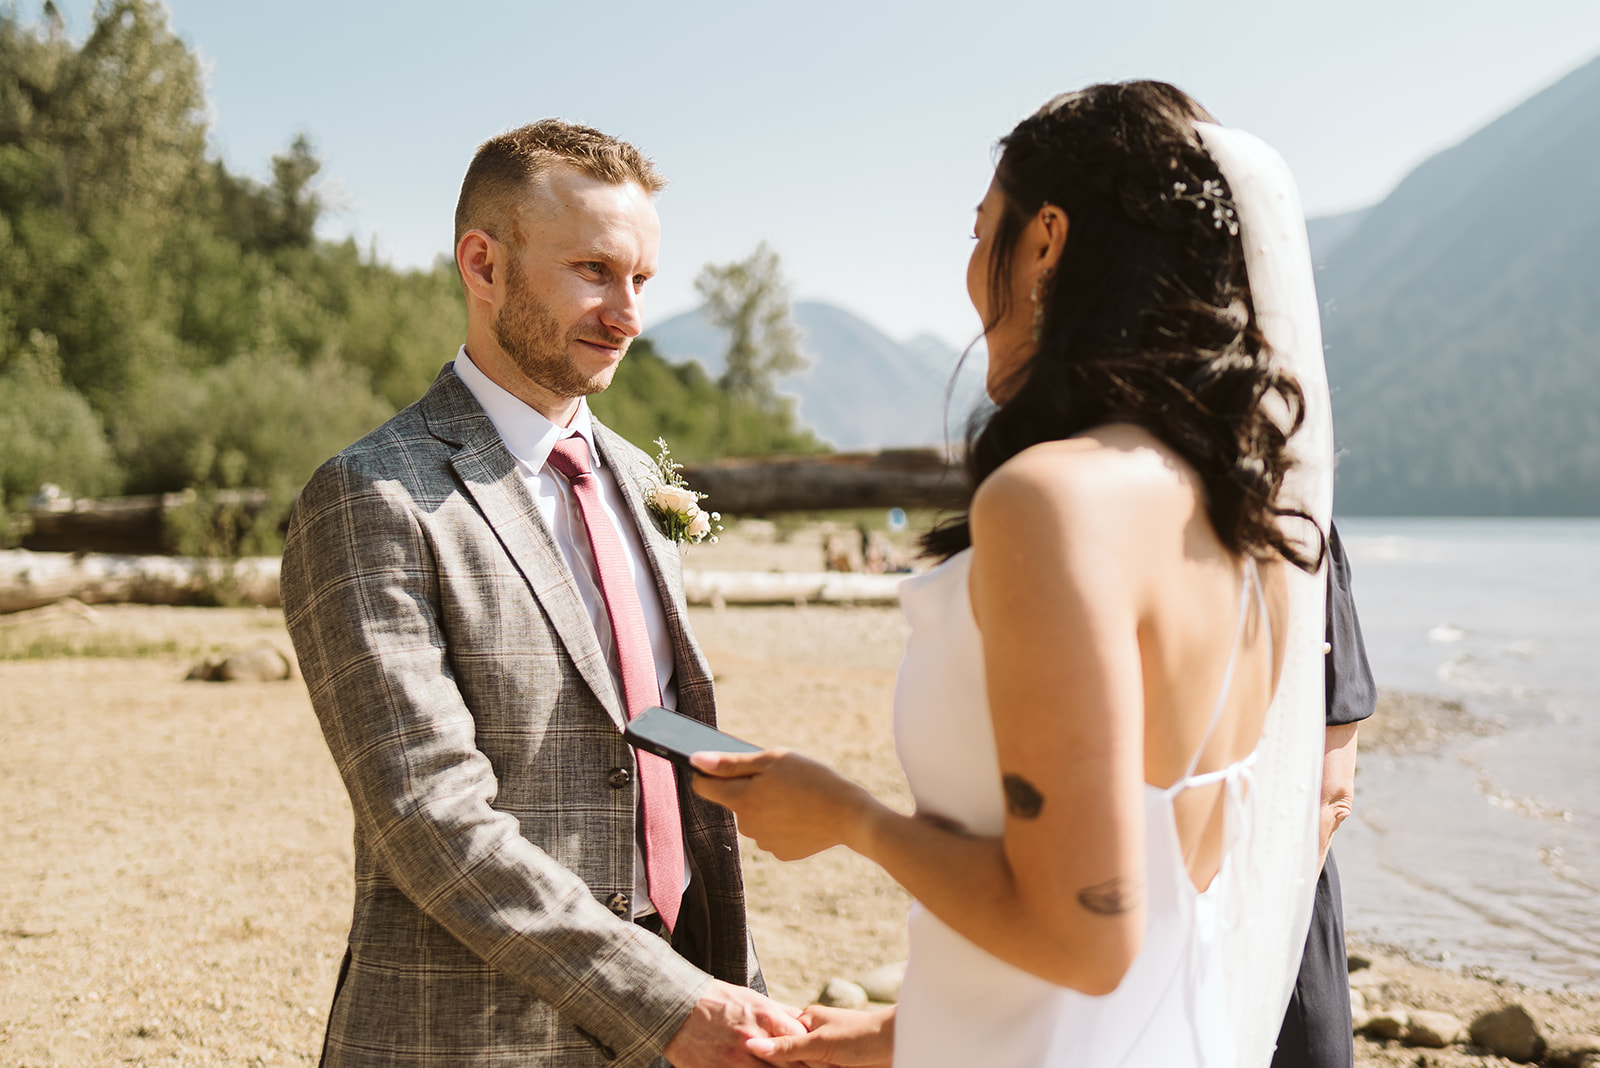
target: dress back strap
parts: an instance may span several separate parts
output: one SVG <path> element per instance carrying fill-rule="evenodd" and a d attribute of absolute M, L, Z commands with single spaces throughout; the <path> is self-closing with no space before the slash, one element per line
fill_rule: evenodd
<path fill-rule="evenodd" d="M 1271 642 L 1270 621 L 1267 617 L 1264 591 L 1254 558 L 1246 554 L 1239 601 L 1238 616 L 1232 645 L 1222 681 L 1206 731 L 1194 752 L 1182 777 L 1167 789 L 1168 796 L 1174 796 L 1186 788 L 1203 784 L 1193 775 L 1202 755 L 1214 732 L 1226 703 L 1237 665 L 1242 640 L 1248 619 L 1251 594 L 1253 590 L 1262 617 L 1266 624 L 1269 647 Z M 1215 777 L 1221 778 L 1221 773 L 1215 773 Z"/>

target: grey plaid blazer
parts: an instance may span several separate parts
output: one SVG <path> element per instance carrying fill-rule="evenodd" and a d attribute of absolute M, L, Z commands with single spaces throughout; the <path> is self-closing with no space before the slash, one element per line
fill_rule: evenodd
<path fill-rule="evenodd" d="M 355 903 L 348 957 L 329 1020 L 325 1065 L 651 1065 L 712 977 L 764 989 L 747 931 L 732 816 L 678 784 L 693 878 L 673 947 L 629 921 L 635 823 L 632 750 L 622 739 L 624 716 L 602 651 L 569 570 L 494 426 L 448 364 L 424 397 L 323 466 L 302 492 L 290 522 L 281 575 L 286 618 L 312 702 L 354 808 Z M 654 569 L 675 649 L 679 710 L 709 723 L 716 717 L 710 672 L 686 625 L 679 555 L 641 503 L 645 455 L 597 423 L 598 451 L 624 490 Z"/>

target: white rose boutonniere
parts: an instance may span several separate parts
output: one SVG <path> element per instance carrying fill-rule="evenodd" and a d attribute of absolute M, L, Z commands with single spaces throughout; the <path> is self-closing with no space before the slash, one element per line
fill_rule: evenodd
<path fill-rule="evenodd" d="M 654 441 L 659 450 L 654 462 L 653 480 L 656 484 L 645 491 L 645 500 L 652 513 L 662 522 L 668 536 L 678 543 L 695 544 L 707 539 L 714 544 L 717 540 L 717 533 L 721 530 L 720 513 L 703 511 L 698 505 L 705 495 L 689 488 L 680 474 L 681 465 L 672 460 L 666 442 L 659 438 Z"/>

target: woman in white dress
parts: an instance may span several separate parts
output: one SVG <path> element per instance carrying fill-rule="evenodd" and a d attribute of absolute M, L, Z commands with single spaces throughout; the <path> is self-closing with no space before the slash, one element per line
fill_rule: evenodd
<path fill-rule="evenodd" d="M 843 844 L 880 864 L 918 899 L 910 919 L 911 958 L 897 1010 L 860 1014 L 808 1009 L 805 1039 L 752 1039 L 750 1051 L 775 1062 L 870 1065 L 947 1066 L 1229 1065 L 1262 1063 L 1281 1015 L 1310 903 L 1320 714 L 1321 565 L 1330 491 L 1326 391 L 1302 219 L 1282 161 L 1251 137 L 1222 129 L 1183 92 L 1159 82 L 1133 82 L 1060 95 L 1004 137 L 994 179 L 978 209 L 967 288 L 986 330 L 989 394 L 998 407 L 969 441 L 970 511 L 930 533 L 925 546 L 942 564 L 902 588 L 911 634 L 895 695 L 895 740 L 918 810 L 901 816 L 821 764 L 777 749 L 750 756 L 697 754 L 695 790 L 737 812 L 742 831 L 785 860 Z"/>

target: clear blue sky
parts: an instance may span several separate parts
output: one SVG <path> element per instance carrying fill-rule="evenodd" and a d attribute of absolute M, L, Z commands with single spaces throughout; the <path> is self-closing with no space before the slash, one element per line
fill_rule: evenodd
<path fill-rule="evenodd" d="M 1055 92 L 1102 80 L 1156 76 L 1186 88 L 1225 122 L 1255 131 L 1282 151 L 1297 175 L 1309 215 L 1331 214 L 1380 200 L 1408 170 L 1600 52 L 1600 4 L 1592 0 L 1349 0 L 1316 4 L 1286 0 L 1029 0 L 787 3 L 477 0 L 455 3 L 359 0 L 168 0 L 175 29 L 204 59 L 216 149 L 234 169 L 264 177 L 269 157 L 304 130 L 324 162 L 325 190 L 340 207 L 321 230 L 329 238 L 352 233 L 397 266 L 425 265 L 449 250 L 451 214 L 460 177 L 477 143 L 499 130 L 548 115 L 586 122 L 633 141 L 658 161 L 673 183 L 658 203 L 664 226 L 661 273 L 646 291 L 651 322 L 694 305 L 693 278 L 703 263 L 742 258 L 763 238 L 781 253 L 796 296 L 841 303 L 901 338 L 926 330 L 962 344 L 977 330 L 962 284 L 973 208 L 988 181 L 993 140 Z M 92 0 L 57 0 L 75 37 L 87 31 Z M 38 3 L 20 0 L 22 14 L 36 16 Z"/>

